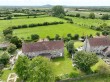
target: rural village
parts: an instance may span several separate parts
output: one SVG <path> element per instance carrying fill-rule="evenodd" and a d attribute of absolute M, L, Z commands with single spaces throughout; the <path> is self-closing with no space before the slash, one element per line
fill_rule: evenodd
<path fill-rule="evenodd" d="M 110 12 L 110 8 L 102 7 L 101 8 L 95 7 L 75 7 L 63 6 L 43 5 L 45 6 L 35 7 L 6 7 L 0 8 L 0 82 L 110 82 Z"/>

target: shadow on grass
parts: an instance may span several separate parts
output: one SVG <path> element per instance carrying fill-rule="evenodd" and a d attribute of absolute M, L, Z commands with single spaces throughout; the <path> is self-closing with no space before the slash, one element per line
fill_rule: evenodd
<path fill-rule="evenodd" d="M 54 63 L 55 62 L 58 61 L 56 62 L 60 61 L 64 61 L 66 59 L 63 57 L 60 57 L 51 59 Z"/>

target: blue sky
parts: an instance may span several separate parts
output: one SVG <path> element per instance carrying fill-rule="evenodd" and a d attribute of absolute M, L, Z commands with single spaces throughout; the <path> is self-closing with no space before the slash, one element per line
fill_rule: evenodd
<path fill-rule="evenodd" d="M 110 6 L 110 0 L 0 0 L 0 6 L 4 5 L 15 6 L 24 6 L 22 5 L 29 6 L 36 6 L 48 4 L 55 5 L 63 5 L 78 6 Z"/>

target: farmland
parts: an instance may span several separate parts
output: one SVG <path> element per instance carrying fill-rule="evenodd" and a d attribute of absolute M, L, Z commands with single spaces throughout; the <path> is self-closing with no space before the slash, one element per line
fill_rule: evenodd
<path fill-rule="evenodd" d="M 103 14 L 109 14 L 110 16 L 110 13 L 106 12 L 96 11 L 91 11 L 87 10 L 81 11 L 76 11 L 72 10 L 66 13 L 68 14 L 77 15 L 75 14 L 80 13 L 82 17 L 83 16 L 88 17 L 91 12 L 95 14 L 96 18 L 100 18 Z"/>
<path fill-rule="evenodd" d="M 98 32 L 87 28 L 82 27 L 72 24 L 70 24 L 66 23 L 61 25 L 57 25 L 47 26 L 49 27 L 45 26 L 33 28 L 20 29 L 14 30 L 14 35 L 16 35 L 21 38 L 26 38 L 32 34 L 37 34 L 42 38 L 44 38 L 49 35 L 50 37 L 54 37 L 57 33 L 58 34 L 62 37 L 67 35 L 69 33 L 73 34 L 71 35 L 77 34 L 81 35 L 80 36 L 84 34 L 85 35 L 89 34 L 87 35 L 91 34 L 95 35 L 96 32 Z"/>
<path fill-rule="evenodd" d="M 48 22 L 61 21 L 66 21 L 55 17 L 41 17 L 39 18 L 25 18 L 19 19 L 5 20 L 0 20 L 0 32 L 4 30 L 2 29 L 5 29 L 11 26 L 21 25 L 25 24 L 38 23 Z"/>
<path fill-rule="evenodd" d="M 50 55 L 50 57 L 47 64 L 50 65 L 52 67 L 53 66 L 54 69 L 51 69 L 53 71 L 53 73 L 55 75 L 55 79 L 57 80 L 57 79 L 60 80 L 68 79 L 68 78 L 74 78 L 82 75 L 86 75 L 86 72 L 87 74 L 94 74 L 97 72 L 97 73 L 100 73 L 100 69 L 98 67 L 103 64 L 106 65 L 106 63 L 99 56 L 96 56 L 96 54 L 92 54 L 92 51 L 90 50 L 90 53 L 86 52 L 86 50 L 84 49 L 83 44 L 85 46 L 84 41 L 90 38 L 94 38 L 95 36 L 100 37 L 100 36 L 107 36 L 107 35 L 110 35 L 110 30 L 109 29 L 110 28 L 110 12 L 92 11 L 92 8 L 90 12 L 89 8 L 82 11 L 69 11 L 69 9 L 68 8 L 64 8 L 62 6 L 58 6 L 59 9 L 61 7 L 62 10 L 63 10 L 62 13 L 59 14 L 60 9 L 59 10 L 57 10 L 58 12 L 56 13 L 53 12 L 53 9 L 48 8 L 43 9 L 42 7 L 41 9 L 37 9 L 36 7 L 35 9 L 31 9 L 30 7 L 29 9 L 22 8 L 20 9 L 19 8 L 14 10 L 14 9 L 9 9 L 8 13 L 7 13 L 7 10 L 4 9 L 3 11 L 0 13 L 0 42 L 2 44 L 2 41 L 4 43 L 12 43 L 5 49 L 3 46 L 0 51 L 0 57 L 2 61 L 2 57 L 4 57 L 4 55 L 3 52 L 6 52 L 8 56 L 7 56 L 7 60 L 10 61 L 8 59 L 11 59 L 11 56 L 18 56 L 24 54 L 29 57 L 30 60 L 28 60 L 28 57 L 27 60 L 25 60 L 21 61 L 22 60 L 22 58 L 20 59 L 21 62 L 19 63 L 16 58 L 16 61 L 13 60 L 14 61 L 15 68 L 14 69 L 10 70 L 13 64 L 13 62 L 10 62 L 11 64 L 9 64 L 9 62 L 6 62 L 6 66 L 3 67 L 0 74 L 0 82 L 1 80 L 6 81 L 9 74 L 11 73 L 16 72 L 16 74 L 18 74 L 18 77 L 23 80 L 23 79 L 28 81 L 28 79 L 25 78 L 29 78 L 30 80 L 31 74 L 34 74 L 33 72 L 38 72 L 29 67 L 33 67 L 34 65 L 38 60 L 35 60 L 36 62 L 31 62 L 31 59 L 34 60 L 32 58 L 35 57 L 39 55 L 41 56 L 43 54 L 45 55 L 46 54 Z M 54 47 L 60 47 L 60 45 L 57 46 L 57 45 L 53 44 L 50 45 L 50 46 L 47 45 L 45 43 L 43 45 L 45 45 L 47 49 L 48 48 L 48 52 L 42 52 L 45 51 L 45 48 L 40 45 L 40 41 L 42 43 L 42 41 L 53 41 L 62 40 L 62 44 L 64 44 L 62 48 L 62 52 L 59 51 L 56 49 L 56 51 Z M 33 44 L 33 42 L 36 42 L 37 43 L 39 41 L 38 46 L 35 44 L 36 46 L 34 47 L 34 46 L 26 47 L 29 48 L 30 50 L 29 52 L 24 53 L 22 46 L 24 45 L 22 43 L 28 43 L 29 42 Z M 79 80 L 79 82 L 86 82 L 86 80 L 91 80 L 91 82 L 96 82 L 94 80 L 96 77 L 91 77 L 91 78 L 83 79 L 82 81 Z M 44 72 L 41 71 L 44 70 L 49 67 L 41 66 L 46 64 L 43 64 L 40 66 L 45 67 L 45 69 L 44 68 L 42 68 L 42 70 L 39 70 L 39 74 L 37 75 L 42 76 Z M 88 55 L 85 55 L 83 52 L 84 56 L 82 55 L 83 57 L 80 57 L 80 55 L 76 53 L 81 50 L 88 54 Z M 77 60 L 74 59 L 78 57 L 74 57 L 75 55 L 78 55 L 79 58 L 78 61 L 80 61 L 79 63 L 81 63 L 81 66 L 78 66 L 76 62 Z M 108 16 L 108 19 L 103 19 L 101 18 L 103 14 L 109 14 L 105 16 Z M 88 17 L 91 12 L 94 12 L 92 13 L 92 16 L 95 15 L 94 18 Z M 20 76 L 22 76 L 24 72 L 21 71 L 25 71 L 28 72 L 27 75 L 25 73 L 22 79 Z M 37 51 L 37 48 L 39 48 L 39 46 L 42 48 L 40 51 Z M 100 77 L 96 79 L 99 81 L 101 80 L 102 81 Z M 52 50 L 48 47 L 54 46 Z M 103 56 L 103 54 L 102 53 L 99 53 L 100 56 Z M 3 65 L 5 65 L 4 62 L 2 62 L 0 61 L 0 64 L 3 63 Z M 79 16 L 76 16 L 77 13 L 81 14 Z M 89 65 L 89 63 L 93 62 L 93 64 Z M 105 80 L 105 78 L 104 79 L 105 81 L 108 81 L 109 80 L 108 77 L 107 78 L 108 80 Z M 27 64 L 30 64 L 26 66 L 22 66 Z M 30 71 L 30 69 L 33 70 L 33 72 Z M 51 73 L 47 70 L 47 73 Z M 19 72 L 23 73 L 19 75 Z M 91 58 L 89 58 L 89 53 Z M 87 60 L 87 64 L 85 64 Z M 22 69 L 22 68 L 26 68 L 26 69 Z M 42 73 L 42 75 L 40 75 L 40 73 Z M 41 62 L 44 63 L 45 61 Z M 67 11 L 65 9 L 68 9 Z M 38 52 L 38 55 L 37 55 L 37 52 Z M 21 65 L 21 63 L 24 63 Z M 41 63 L 39 63 L 39 66 Z M 3 69 L 6 68 L 6 70 Z M 30 75 L 27 77 L 27 75 Z M 68 16 L 67 14 L 69 14 Z M 71 16 L 70 14 L 72 14 Z M 84 16 L 83 18 L 82 16 Z M 89 40 L 87 42 L 89 42 Z M 109 48 L 109 46 L 107 48 Z M 39 52 L 41 52 L 40 54 Z M 33 54 L 35 54 L 34 56 Z M 92 60 L 93 58 L 94 60 Z M 82 60 L 81 62 L 80 60 Z M 96 62 L 95 60 L 97 60 Z M 50 63 L 50 61 L 52 62 Z M 48 64 L 49 62 L 50 64 Z M 18 63 L 19 65 L 17 65 Z M 29 70 L 27 70 L 29 68 Z M 84 68 L 83 70 L 82 68 Z M 90 69 L 88 69 L 89 67 Z M 86 70 L 84 70 L 85 68 Z M 44 75 L 46 75 L 45 73 Z M 37 82 L 36 80 L 35 82 Z M 57 9 L 57 6 L 56 6 Z M 56 11 L 56 8 L 55 11 Z M 31 49 L 32 49 L 32 52 Z M 36 50 L 33 50 L 36 49 Z M 17 55 L 14 55 L 17 54 Z M 18 58 L 19 61 L 19 58 Z M 80 58 L 83 58 L 83 59 Z M 25 62 L 22 62 L 25 61 Z M 37 64 L 36 65 L 38 66 Z M 21 68 L 18 68 L 21 67 Z M 34 73 L 37 74 L 37 73 Z M 49 75 L 49 74 L 46 74 Z M 38 76 L 35 76 L 38 77 Z M 11 46 L 11 48 L 10 47 Z M 8 57 L 9 56 L 9 58 Z M 36 69 L 37 67 L 35 69 Z M 39 68 L 40 69 L 40 67 Z M 103 70 L 103 68 L 102 69 Z"/>
<path fill-rule="evenodd" d="M 110 25 L 110 20 L 106 20 L 96 19 L 88 19 L 90 18 L 86 19 L 75 17 L 69 17 L 73 19 L 74 23 L 76 23 L 80 25 L 86 25 L 84 26 L 88 27 L 92 25 L 95 26 L 99 26 L 103 24 L 103 23 L 107 23 L 105 24 Z"/>

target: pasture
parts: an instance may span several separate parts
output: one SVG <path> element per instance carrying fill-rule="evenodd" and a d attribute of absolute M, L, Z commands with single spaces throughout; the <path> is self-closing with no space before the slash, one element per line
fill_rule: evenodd
<path fill-rule="evenodd" d="M 28 24 L 37 23 L 50 22 L 59 21 L 57 22 L 61 21 L 65 21 L 64 22 L 66 21 L 59 18 L 53 17 L 41 17 L 39 18 L 26 18 L 18 19 L 4 20 L 0 20 L 0 32 L 7 28 L 11 26 L 21 25 Z"/>
<path fill-rule="evenodd" d="M 88 19 L 90 18 L 86 19 L 85 19 L 77 17 L 70 17 L 68 18 L 72 18 L 74 22 L 75 23 L 81 25 L 85 26 L 84 25 L 87 27 L 91 26 L 91 25 L 95 26 L 99 26 L 103 24 L 103 23 L 107 23 L 105 24 L 110 25 L 110 20 L 106 20 L 96 19 Z"/>
<path fill-rule="evenodd" d="M 92 30 L 84 27 L 81 27 L 77 25 L 66 23 L 65 24 L 57 25 L 43 26 L 31 28 L 27 28 L 19 29 L 14 30 L 14 35 L 18 36 L 20 38 L 25 38 L 26 40 L 26 38 L 31 36 L 31 34 L 38 34 L 41 38 L 45 38 L 47 36 L 53 37 L 57 34 L 58 34 L 62 37 L 64 37 L 69 33 L 73 34 L 71 35 L 78 34 L 81 36 L 83 35 L 87 35 L 91 34 L 95 35 L 97 31 Z"/>
<path fill-rule="evenodd" d="M 89 15 L 91 12 L 95 14 L 96 18 L 100 18 L 103 14 L 109 14 L 110 16 L 110 13 L 108 12 L 95 11 L 91 11 L 87 10 L 85 11 L 71 11 L 67 12 L 67 14 L 72 15 L 76 15 L 78 13 L 82 16 L 89 17 Z"/>

